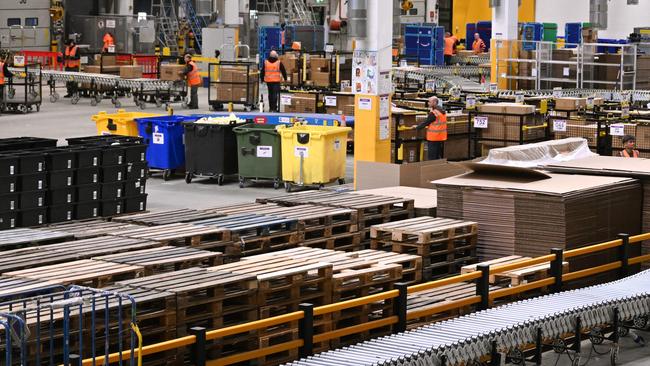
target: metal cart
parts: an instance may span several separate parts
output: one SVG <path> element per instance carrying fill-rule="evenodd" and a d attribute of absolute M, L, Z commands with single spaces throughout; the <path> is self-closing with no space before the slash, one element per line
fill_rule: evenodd
<path fill-rule="evenodd" d="M 223 105 L 232 104 L 243 105 L 246 111 L 250 111 L 259 103 L 259 75 L 256 64 L 252 62 L 230 62 L 222 61 L 221 63 L 209 63 L 209 82 L 208 99 L 212 110 L 219 110 L 223 108 Z"/>
<path fill-rule="evenodd" d="M 42 84 L 42 78 L 40 70 L 40 64 L 27 64 L 19 68 L 13 67 L 11 70 L 15 76 L 8 79 L 3 92 L 0 98 L 0 109 L 4 111 L 27 113 L 34 110 L 39 111 L 42 100 L 42 94 L 41 90 Z"/>

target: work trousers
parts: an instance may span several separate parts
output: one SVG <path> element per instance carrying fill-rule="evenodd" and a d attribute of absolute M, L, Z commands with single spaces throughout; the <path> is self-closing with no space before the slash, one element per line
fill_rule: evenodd
<path fill-rule="evenodd" d="M 199 87 L 198 85 L 196 86 L 190 86 L 190 101 L 188 105 L 189 109 L 198 109 L 198 91 Z"/>
<path fill-rule="evenodd" d="M 442 159 L 444 154 L 444 142 L 442 141 L 427 141 L 427 160 L 435 160 Z"/>
<path fill-rule="evenodd" d="M 273 82 L 274 83 L 267 83 L 268 93 L 269 104 L 269 108 L 271 112 L 280 112 L 279 104 L 280 98 L 281 84 Z"/>

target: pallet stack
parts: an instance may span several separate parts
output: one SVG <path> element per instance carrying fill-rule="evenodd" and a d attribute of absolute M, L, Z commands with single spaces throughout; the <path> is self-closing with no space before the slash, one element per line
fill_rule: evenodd
<path fill-rule="evenodd" d="M 400 253 L 416 254 L 422 257 L 423 265 L 423 271 L 422 278 L 427 281 L 455 274 L 459 271 L 461 266 L 476 261 L 476 247 L 478 232 L 478 225 L 474 222 L 449 219 L 426 217 L 417 218 L 371 226 L 371 249 L 384 250 Z"/>

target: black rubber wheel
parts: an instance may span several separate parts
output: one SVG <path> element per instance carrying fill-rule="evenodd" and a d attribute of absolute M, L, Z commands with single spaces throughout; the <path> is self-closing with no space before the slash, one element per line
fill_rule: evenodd
<path fill-rule="evenodd" d="M 594 328 L 590 331 L 589 338 L 592 344 L 597 345 L 601 345 L 604 341 L 604 336 L 600 328 Z"/>
<path fill-rule="evenodd" d="M 319 190 L 323 189 L 325 186 L 324 184 L 319 184 L 318 187 Z"/>
<path fill-rule="evenodd" d="M 619 335 L 619 337 L 624 337 L 628 335 L 629 333 L 629 328 L 625 327 L 619 327 L 618 331 Z"/>
<path fill-rule="evenodd" d="M 219 175 L 217 178 L 217 183 L 220 187 L 221 186 L 224 184 L 224 177 L 223 175 Z"/>
<path fill-rule="evenodd" d="M 618 359 L 618 347 L 612 347 L 610 351 L 610 365 L 612 366 L 616 366 Z"/>
<path fill-rule="evenodd" d="M 346 182 L 345 178 L 339 178 L 338 180 L 338 184 L 341 185 L 342 185 L 346 184 Z"/>
<path fill-rule="evenodd" d="M 97 102 L 95 98 L 92 98 L 90 102 L 91 106 L 97 106 L 98 103 Z"/>
<path fill-rule="evenodd" d="M 292 189 L 291 184 L 292 183 L 286 182 L 284 183 L 285 191 L 289 193 L 290 193 Z"/>
<path fill-rule="evenodd" d="M 273 184 L 274 189 L 276 189 L 276 190 L 280 188 L 280 182 L 281 181 L 275 180 Z"/>
<path fill-rule="evenodd" d="M 167 169 L 166 168 L 163 172 L 162 177 L 164 181 L 168 181 L 171 176 L 171 170 Z"/>
<path fill-rule="evenodd" d="M 241 176 L 240 175 L 238 180 L 239 182 L 239 188 L 244 188 L 245 184 L 245 178 Z"/>
<path fill-rule="evenodd" d="M 192 181 L 193 176 L 192 173 L 186 173 L 185 178 L 185 182 L 188 184 L 190 184 Z"/>

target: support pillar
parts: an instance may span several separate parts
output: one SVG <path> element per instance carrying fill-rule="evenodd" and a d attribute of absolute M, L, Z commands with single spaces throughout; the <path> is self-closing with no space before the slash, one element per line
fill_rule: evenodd
<path fill-rule="evenodd" d="M 517 54 L 518 47 L 517 43 L 518 35 L 518 24 L 519 0 L 500 0 L 500 5 L 492 8 L 492 38 L 490 47 L 491 61 L 491 82 L 496 83 L 498 78 L 497 71 L 497 50 L 495 46 L 495 41 L 500 40 L 505 41 L 498 51 L 498 57 L 500 60 L 508 58 L 513 53 Z M 508 89 L 509 87 L 507 80 L 503 79 L 499 79 L 499 89 Z M 500 61 L 499 70 L 505 70 L 507 66 L 507 62 Z"/>

